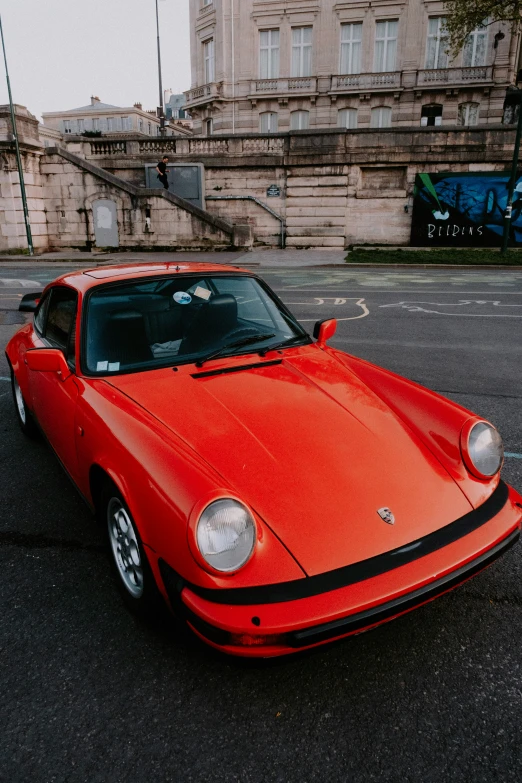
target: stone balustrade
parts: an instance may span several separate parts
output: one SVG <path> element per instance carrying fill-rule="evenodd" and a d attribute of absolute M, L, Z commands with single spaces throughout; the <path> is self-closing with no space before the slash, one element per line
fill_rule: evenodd
<path fill-rule="evenodd" d="M 122 140 L 112 139 L 110 140 L 97 140 L 90 143 L 91 155 L 105 157 L 115 155 L 127 155 L 127 140 Z"/>
<path fill-rule="evenodd" d="M 479 66 L 475 67 L 466 67 L 435 69 L 426 69 L 417 71 L 417 86 L 438 85 L 449 85 L 480 84 L 492 82 L 493 68 L 490 66 Z"/>
<path fill-rule="evenodd" d="M 331 91 L 344 93 L 353 91 L 358 92 L 362 90 L 372 90 L 381 91 L 388 88 L 396 89 L 401 87 L 401 72 L 380 72 L 376 73 L 368 73 L 341 75 L 335 75 L 331 77 Z"/>
<path fill-rule="evenodd" d="M 292 95 L 302 93 L 308 95 L 313 94 L 317 92 L 317 77 L 308 77 L 279 78 L 271 79 L 259 79 L 251 82 L 251 96 L 278 95 Z"/>
<path fill-rule="evenodd" d="M 159 154 L 176 153 L 176 139 L 172 138 L 156 138 L 151 140 L 139 140 L 138 144 L 139 146 L 139 153 L 144 154 Z"/>
<path fill-rule="evenodd" d="M 272 157 L 274 161 L 293 163 L 309 162 L 315 158 L 336 163 L 348 161 L 366 163 L 389 160 L 391 153 L 395 161 L 432 160 L 448 159 L 448 146 L 454 159 L 466 158 L 470 147 L 483 150 L 483 160 L 509 160 L 512 154 L 512 139 L 513 129 L 508 126 L 491 126 L 464 127 L 443 125 L 439 127 L 413 127 L 378 129 L 365 128 L 352 130 L 339 129 L 312 130 L 266 135 L 254 134 L 202 137 L 176 137 L 148 139 L 138 135 L 124 139 L 86 139 L 82 137 L 67 137 L 64 143 L 70 151 L 107 168 L 131 165 L 135 167 L 157 161 L 161 155 L 168 154 L 172 161 L 201 162 L 206 166 L 225 165 L 234 160 L 238 166 L 243 161 Z"/>
<path fill-rule="evenodd" d="M 222 83 L 211 82 L 185 92 L 187 100 L 186 104 L 186 108 L 192 107 L 204 103 L 221 96 L 222 94 Z"/>

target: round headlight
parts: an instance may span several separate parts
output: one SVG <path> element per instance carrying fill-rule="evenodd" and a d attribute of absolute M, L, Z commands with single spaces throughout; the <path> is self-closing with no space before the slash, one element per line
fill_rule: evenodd
<path fill-rule="evenodd" d="M 197 544 L 200 552 L 205 561 L 213 568 L 222 572 L 231 572 L 239 569 L 246 564 L 253 552 L 256 538 L 256 529 L 254 520 L 248 509 L 239 502 L 232 499 L 220 499 L 209 504 L 200 516 L 197 526 Z"/>
<path fill-rule="evenodd" d="M 475 423 L 469 430 L 467 437 L 467 443 L 464 444 L 464 456 L 467 457 L 470 463 L 468 467 L 473 473 L 477 473 L 483 477 L 492 477 L 500 470 L 503 460 L 503 446 L 501 436 L 495 427 L 487 422 L 481 421 Z"/>

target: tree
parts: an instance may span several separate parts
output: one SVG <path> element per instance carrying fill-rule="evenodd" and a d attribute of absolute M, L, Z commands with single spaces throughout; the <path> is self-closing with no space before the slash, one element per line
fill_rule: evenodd
<path fill-rule="evenodd" d="M 522 0 L 445 0 L 444 7 L 448 15 L 446 23 L 446 27 L 448 38 L 448 49 L 455 57 L 462 48 L 469 34 L 484 23 L 489 24 L 501 21 L 509 23 L 514 33 L 520 28 L 522 13 Z"/>

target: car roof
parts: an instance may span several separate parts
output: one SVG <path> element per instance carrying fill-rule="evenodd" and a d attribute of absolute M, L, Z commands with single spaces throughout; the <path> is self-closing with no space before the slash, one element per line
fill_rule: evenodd
<path fill-rule="evenodd" d="M 71 286 L 84 293 L 89 289 L 108 282 L 112 282 L 159 277 L 172 274 L 213 274 L 217 273 L 252 274 L 250 270 L 239 267 L 221 264 L 184 262 L 140 262 L 132 264 L 110 265 L 67 273 L 53 281 L 50 285 L 62 284 Z"/>

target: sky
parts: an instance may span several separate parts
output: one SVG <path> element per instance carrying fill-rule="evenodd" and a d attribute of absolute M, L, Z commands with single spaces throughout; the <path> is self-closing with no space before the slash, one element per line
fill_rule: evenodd
<path fill-rule="evenodd" d="M 158 83 L 155 0 L 0 0 L 0 10 L 6 48 L 13 101 L 26 107 L 41 120 L 41 112 L 66 110 L 90 104 L 91 95 L 98 96 L 102 102 L 125 107 L 141 102 L 144 109 L 154 109 L 158 104 Z M 189 0 L 159 0 L 163 87 L 179 93 L 190 88 L 189 6 Z M 9 102 L 3 57 L 0 61 L 0 106 Z"/>

